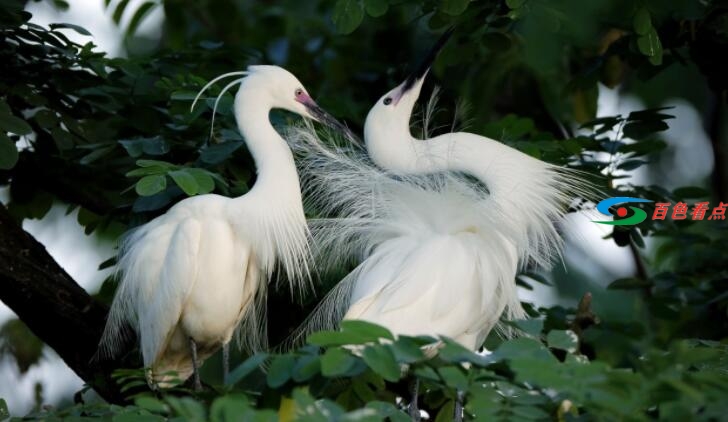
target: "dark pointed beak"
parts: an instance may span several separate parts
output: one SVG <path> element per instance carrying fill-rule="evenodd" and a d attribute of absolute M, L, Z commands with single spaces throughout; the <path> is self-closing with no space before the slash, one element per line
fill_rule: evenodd
<path fill-rule="evenodd" d="M 425 77 L 435 60 L 437 56 L 451 36 L 454 31 L 454 27 L 450 27 L 445 31 L 420 63 L 416 70 L 411 74 L 407 78 L 403 84 L 401 92 L 403 94 L 413 87 L 417 81 Z"/>
<path fill-rule="evenodd" d="M 304 102 L 303 104 L 314 119 L 335 131 L 338 132 L 348 140 L 356 144 L 361 144 L 360 139 L 344 124 L 340 122 L 314 102 L 310 101 L 311 102 Z"/>

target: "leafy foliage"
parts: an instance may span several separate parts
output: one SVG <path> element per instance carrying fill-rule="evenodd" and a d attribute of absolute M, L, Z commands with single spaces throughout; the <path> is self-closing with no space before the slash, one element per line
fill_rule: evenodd
<path fill-rule="evenodd" d="M 725 131 L 726 60 L 726 2 L 662 1 L 420 0 L 363 0 L 256 2 L 187 0 L 132 2 L 121 0 L 104 2 L 115 23 L 124 25 L 129 58 L 108 58 L 89 42 L 83 45 L 68 40 L 67 31 L 88 32 L 70 23 L 39 27 L 23 9 L 23 1 L 5 0 L 0 15 L 0 185 L 9 186 L 9 209 L 17 220 L 44 217 L 55 200 L 80 208 L 79 220 L 90 233 L 104 234 L 114 225 L 131 228 L 159 214 L 184 197 L 212 192 L 230 196 L 244 194 L 255 181 L 255 169 L 230 114 L 232 95 L 222 96 L 219 123 L 210 136 L 209 123 L 216 89 L 194 110 L 188 109 L 195 92 L 213 76 L 259 62 L 281 64 L 293 71 L 331 112 L 359 127 L 374 97 L 400 82 L 407 63 L 429 44 L 430 33 L 454 24 L 458 29 L 431 72 L 444 87 L 443 103 L 452 104 L 456 96 L 466 100 L 475 119 L 467 130 L 493 137 L 540 159 L 587 172 L 606 196 L 629 196 L 669 203 L 726 200 L 724 167 L 717 165 L 711 185 L 676 188 L 629 183 L 635 171 L 647 168 L 669 150 L 661 136 L 674 121 L 671 109 L 661 108 L 664 98 L 681 95 L 707 114 L 706 103 L 717 104 L 711 132 L 718 153 Z M 339 331 L 314 333 L 303 347 L 284 353 L 262 352 L 241 361 L 224 385 L 214 385 L 198 397 L 182 389 L 163 396 L 137 395 L 130 406 L 83 404 L 31 414 L 32 418 L 76 418 L 226 420 L 233 417 L 260 420 L 407 420 L 408 384 L 419 379 L 421 408 L 434 420 L 451 420 L 459 391 L 463 395 L 466 418 L 492 420 L 636 420 L 655 419 L 717 420 L 726 414 L 728 313 L 726 222 L 667 219 L 626 227 L 615 226 L 609 238 L 631 251 L 639 270 L 634 276 L 615 280 L 593 280 L 594 302 L 529 310 L 533 320 L 507 322 L 524 335 L 507 341 L 493 335 L 485 342 L 492 354 L 477 355 L 444 338 L 435 353 L 428 338 L 393 337 L 386 329 L 359 322 L 345 322 Z M 272 313 L 269 332 L 274 342 L 284 339 L 317 303 L 313 296 L 296 305 L 283 293 L 272 292 L 268 303 Z M 649 108 L 632 114 L 596 117 L 597 85 L 622 86 L 641 96 Z M 37 361 L 41 348 L 16 320 L 2 328 L 2 352 L 14 356 L 23 369 Z M 154 8 L 163 8 L 166 20 L 160 41 L 153 45 L 135 31 Z M 516 282 L 529 290 L 536 283 L 563 285 L 558 272 L 550 283 L 540 274 L 523 273 Z M 130 395 L 145 383 L 140 373 L 119 373 Z M 434 123 L 450 129 L 452 117 L 437 112 Z M 111 279 L 98 297 L 108 299 L 114 287 Z M 328 286 L 341 275 L 331 274 L 321 283 Z M 652 215 L 655 204 L 636 204 Z M 285 123 L 286 115 L 273 114 L 275 123 Z M 7 411 L 0 400 L 0 419 Z"/>
<path fill-rule="evenodd" d="M 728 409 L 728 404 L 722 398 L 728 391 L 728 347 L 714 342 L 681 340 L 666 350 L 649 350 L 629 365 L 612 365 L 599 360 L 591 361 L 579 351 L 589 345 L 589 340 L 579 339 L 573 331 L 554 328 L 534 336 L 504 341 L 489 355 L 476 354 L 447 339 L 441 339 L 435 357 L 424 353 L 422 347 L 432 347 L 433 338 L 401 336 L 396 341 L 384 328 L 360 322 L 342 324 L 341 332 L 315 333 L 305 347 L 283 354 L 257 354 L 234 370 L 227 384 L 199 395 L 136 395 L 133 405 L 122 408 L 97 405 L 79 405 L 50 413 L 44 411 L 29 416 L 36 418 L 84 416 L 88 417 L 141 418 L 155 421 L 178 416 L 186 420 L 227 420 L 233 416 L 250 420 L 287 420 L 323 421 L 344 420 L 409 420 L 405 406 L 397 397 L 406 395 L 407 384 L 416 376 L 420 381 L 420 406 L 436 420 L 451 420 L 458 393 L 463 397 L 466 417 L 481 420 L 531 420 L 576 418 L 648 420 L 654 417 L 709 420 L 721 417 Z M 571 315 L 557 323 L 570 325 L 575 317 Z M 127 376 L 126 383 L 134 383 L 133 378 Z"/>

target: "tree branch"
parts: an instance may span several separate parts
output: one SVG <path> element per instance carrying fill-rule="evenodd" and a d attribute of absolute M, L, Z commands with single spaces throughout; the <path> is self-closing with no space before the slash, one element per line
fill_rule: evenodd
<path fill-rule="evenodd" d="M 92 359 L 97 349 L 108 311 L 107 307 L 95 300 L 58 265 L 41 244 L 14 222 L 4 206 L 0 205 L 0 297 L 38 337 L 55 350 L 68 366 L 103 398 L 110 402 L 122 403 L 125 398 L 111 377 L 112 371 L 120 366 L 120 362 L 111 360 L 101 361 Z"/>

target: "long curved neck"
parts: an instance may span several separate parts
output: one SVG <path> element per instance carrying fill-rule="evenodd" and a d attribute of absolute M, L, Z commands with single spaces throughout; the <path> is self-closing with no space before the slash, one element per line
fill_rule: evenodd
<path fill-rule="evenodd" d="M 254 84 L 247 84 L 243 82 L 235 98 L 234 108 L 238 127 L 256 164 L 257 176 L 256 183 L 248 194 L 262 195 L 272 199 L 274 198 L 291 202 L 301 203 L 301 197 L 299 181 L 291 151 L 285 141 L 272 126 L 269 115 L 273 106 Z"/>
<path fill-rule="evenodd" d="M 492 197 L 498 201 L 505 200 L 511 205 L 525 206 L 533 201 L 528 197 L 529 189 L 520 189 L 526 184 L 534 183 L 533 179 L 545 168 L 546 164 L 492 139 L 468 133 L 451 133 L 424 140 L 413 137 L 408 124 L 406 127 L 391 126 L 387 129 L 378 129 L 375 125 L 366 135 L 367 146 L 370 157 L 377 165 L 388 170 L 408 174 L 420 174 L 455 171 L 464 172 L 476 178 L 488 187 Z"/>
<path fill-rule="evenodd" d="M 412 137 L 409 124 L 411 111 L 405 115 L 396 116 L 385 124 L 381 124 L 370 116 L 367 117 L 364 128 L 364 136 L 367 152 L 373 162 L 383 169 L 399 173 L 410 174 L 420 173 L 418 159 L 417 143 L 421 141 Z"/>
<path fill-rule="evenodd" d="M 563 218 L 565 206 L 575 194 L 589 193 L 591 189 L 588 183 L 573 174 L 534 158 L 504 144 L 482 136 L 468 133 L 451 133 L 424 140 L 418 140 L 411 135 L 408 118 L 404 129 L 399 122 L 389 125 L 367 120 L 365 135 L 369 155 L 376 164 L 385 169 L 407 174 L 417 174 L 458 171 L 474 176 L 488 188 L 487 202 L 489 206 L 487 216 L 498 231 L 516 245 L 522 263 L 548 266 L 551 261 L 561 251 L 562 239 L 552 223 Z"/>
<path fill-rule="evenodd" d="M 253 233 L 250 238 L 255 242 L 254 250 L 263 271 L 270 278 L 276 263 L 280 264 L 287 274 L 292 287 L 303 287 L 309 278 L 308 264 L 310 252 L 308 245 L 309 234 L 303 207 L 300 184 L 292 153 L 286 142 L 274 129 L 269 118 L 272 105 L 265 94 L 254 82 L 246 83 L 247 79 L 242 84 L 235 98 L 234 109 L 238 125 L 256 165 L 257 179 L 252 189 L 246 194 L 234 200 L 233 212 L 237 212 L 236 206 L 244 208 L 249 219 L 240 223 L 244 233 Z"/>

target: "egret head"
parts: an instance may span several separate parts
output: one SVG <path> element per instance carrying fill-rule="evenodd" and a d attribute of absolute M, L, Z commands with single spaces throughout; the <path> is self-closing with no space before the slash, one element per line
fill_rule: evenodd
<path fill-rule="evenodd" d="M 336 130 L 349 131 L 346 127 L 318 105 L 309 94 L 301 82 L 292 74 L 281 67 L 269 65 L 248 66 L 249 75 L 242 84 L 254 84 L 267 98 L 271 107 L 283 109 L 317 121 Z"/>
<path fill-rule="evenodd" d="M 419 96 L 425 78 L 437 55 L 453 32 L 453 27 L 445 32 L 431 49 L 414 72 L 407 77 L 402 83 L 382 96 L 372 108 L 367 116 L 365 123 L 365 139 L 375 126 L 380 127 L 406 129 L 409 133 L 409 123 L 414 105 Z"/>
<path fill-rule="evenodd" d="M 350 134 L 348 128 L 342 124 L 320 107 L 316 103 L 307 92 L 302 83 L 292 74 L 281 67 L 269 65 L 248 66 L 247 71 L 239 71 L 223 74 L 209 81 L 197 94 L 191 106 L 191 112 L 203 93 L 211 86 L 219 80 L 232 76 L 241 76 L 225 86 L 217 97 L 213 109 L 213 117 L 210 134 L 211 138 L 216 111 L 220 100 L 229 89 L 238 84 L 243 88 L 256 92 L 257 105 L 261 107 L 278 108 L 287 110 L 322 123 L 333 129 Z"/>

